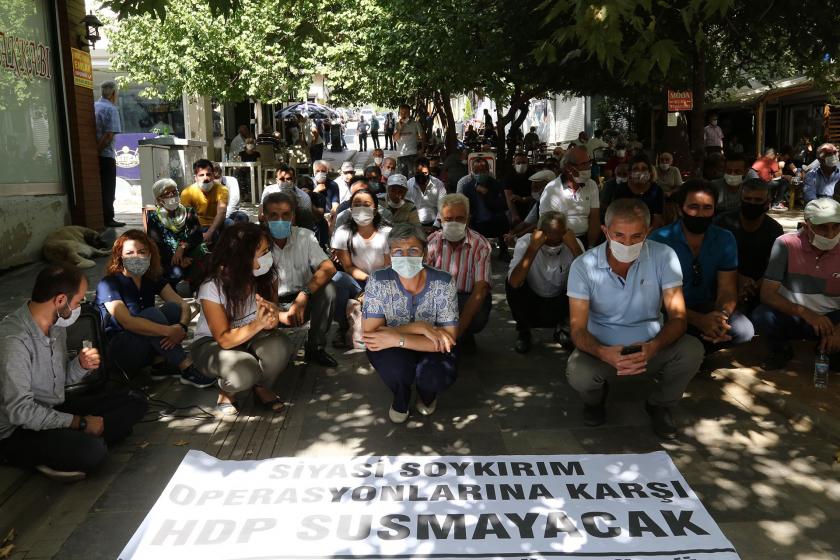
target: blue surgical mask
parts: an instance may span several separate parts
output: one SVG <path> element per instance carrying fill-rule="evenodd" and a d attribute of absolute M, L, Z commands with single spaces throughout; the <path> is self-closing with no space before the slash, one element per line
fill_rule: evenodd
<path fill-rule="evenodd" d="M 288 238 L 290 236 L 292 223 L 291 221 L 277 220 L 275 221 L 269 221 L 268 224 L 272 237 L 279 240 Z"/>
<path fill-rule="evenodd" d="M 474 176 L 476 183 L 481 184 L 485 182 L 487 178 L 487 174 L 479 173 L 474 173 Z"/>
<path fill-rule="evenodd" d="M 400 256 L 393 256 L 391 259 L 391 265 L 393 270 L 400 276 L 404 278 L 412 278 L 418 274 L 423 268 L 423 257 Z"/>

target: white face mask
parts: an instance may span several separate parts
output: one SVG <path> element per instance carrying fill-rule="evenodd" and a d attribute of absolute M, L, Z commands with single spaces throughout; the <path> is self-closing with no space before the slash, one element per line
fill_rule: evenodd
<path fill-rule="evenodd" d="M 612 254 L 619 262 L 628 263 L 635 261 L 640 255 L 644 242 L 644 241 L 631 245 L 624 245 L 609 238 L 609 247 Z"/>
<path fill-rule="evenodd" d="M 206 193 L 210 191 L 213 187 L 214 183 L 213 181 L 209 181 L 202 183 L 199 185 L 202 191 Z"/>
<path fill-rule="evenodd" d="M 466 224 L 458 222 L 444 222 L 442 225 L 442 234 L 447 241 L 455 242 L 463 240 L 465 237 Z"/>
<path fill-rule="evenodd" d="M 620 158 L 621 158 L 625 157 L 626 151 L 622 149 L 620 149 L 616 151 L 616 156 Z"/>
<path fill-rule="evenodd" d="M 380 166 L 382 163 L 384 158 L 380 157 L 375 157 L 373 158 L 375 165 Z"/>
<path fill-rule="evenodd" d="M 514 165 L 514 170 L 519 174 L 523 174 L 527 172 L 528 168 L 528 164 L 518 164 Z"/>
<path fill-rule="evenodd" d="M 620 184 L 625 183 L 627 182 L 628 178 L 626 177 L 620 177 L 616 176 L 616 182 Z"/>
<path fill-rule="evenodd" d="M 405 201 L 406 200 L 402 199 L 398 202 L 395 202 L 389 198 L 388 199 L 388 206 L 394 209 L 402 208 L 401 207 L 405 205 Z"/>
<path fill-rule="evenodd" d="M 351 208 L 351 217 L 356 224 L 360 226 L 367 226 L 373 221 L 374 215 L 374 208 L 359 206 Z"/>
<path fill-rule="evenodd" d="M 173 197 L 162 198 L 162 207 L 168 211 L 172 212 L 177 210 L 180 204 L 179 197 L 177 196 L 171 196 Z"/>
<path fill-rule="evenodd" d="M 270 271 L 270 270 L 273 265 L 273 259 L 272 252 L 270 251 L 264 255 L 258 258 L 257 260 L 259 267 L 258 269 L 254 269 L 253 273 L 256 278 L 263 275 Z"/>
<path fill-rule="evenodd" d="M 591 170 L 587 169 L 588 170 L 582 170 L 578 171 L 578 175 L 575 177 L 576 183 L 584 183 L 591 178 Z"/>
<path fill-rule="evenodd" d="M 69 299 L 65 306 L 69 311 L 68 317 L 62 317 L 61 313 L 57 311 L 57 318 L 54 326 L 66 328 L 74 324 L 80 315 L 81 311 L 81 306 L 71 310 L 69 310 Z"/>
<path fill-rule="evenodd" d="M 393 170 L 389 168 L 386 168 L 382 170 L 382 176 L 387 179 L 389 177 L 393 174 L 394 170 Z"/>
<path fill-rule="evenodd" d="M 645 184 L 649 182 L 651 178 L 650 172 L 644 171 L 646 172 L 632 172 L 631 176 L 635 184 Z"/>
<path fill-rule="evenodd" d="M 327 180 L 327 173 L 325 172 L 316 172 L 315 175 L 315 179 L 316 183 L 325 183 Z"/>
<path fill-rule="evenodd" d="M 393 256 L 391 259 L 392 265 L 392 269 L 400 276 L 404 278 L 412 278 L 421 272 L 423 268 L 423 257 L 419 257 L 405 256 L 401 257 Z"/>
<path fill-rule="evenodd" d="M 840 233 L 836 236 L 832 238 L 829 238 L 813 233 L 813 238 L 811 242 L 814 247 L 820 250 L 825 251 L 829 251 L 833 249 L 837 246 L 840 241 Z"/>
<path fill-rule="evenodd" d="M 255 147 L 255 145 L 253 144 L 245 144 L 246 151 L 247 150 L 253 150 Z"/>
<path fill-rule="evenodd" d="M 125 269 L 129 274 L 137 276 L 143 276 L 148 270 L 150 266 L 151 257 L 146 257 L 139 256 L 135 257 L 123 257 L 123 265 Z"/>
<path fill-rule="evenodd" d="M 724 180 L 727 185 L 732 186 L 736 186 L 741 184 L 742 180 L 742 175 L 724 174 Z"/>
<path fill-rule="evenodd" d="M 659 166 L 662 171 L 667 171 L 670 169 L 671 165 L 672 164 L 666 163 L 661 163 Z"/>
<path fill-rule="evenodd" d="M 543 245 L 542 248 L 547 255 L 553 256 L 557 256 L 563 249 L 563 245 L 553 246 Z"/>
<path fill-rule="evenodd" d="M 718 123 L 717 119 L 715 119 L 711 121 L 711 125 L 713 126 L 716 126 Z"/>
<path fill-rule="evenodd" d="M 833 155 L 826 156 L 824 159 L 825 165 L 828 167 L 837 167 L 840 162 L 840 159 L 837 154 L 833 154 Z"/>

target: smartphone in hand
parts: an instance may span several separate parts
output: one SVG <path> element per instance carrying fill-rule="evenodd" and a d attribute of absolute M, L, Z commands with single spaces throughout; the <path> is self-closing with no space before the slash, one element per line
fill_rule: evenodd
<path fill-rule="evenodd" d="M 621 351 L 621 355 L 629 355 L 641 352 L 642 349 L 640 345 L 634 345 L 630 346 L 624 346 Z"/>

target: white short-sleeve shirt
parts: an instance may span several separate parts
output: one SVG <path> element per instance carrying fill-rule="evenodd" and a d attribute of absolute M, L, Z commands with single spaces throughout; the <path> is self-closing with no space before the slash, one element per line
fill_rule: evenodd
<path fill-rule="evenodd" d="M 527 275 L 527 284 L 539 297 L 550 298 L 565 294 L 571 265 L 575 257 L 566 245 L 554 248 L 543 245 L 535 256 Z M 515 268 L 523 259 L 531 241 L 532 234 L 529 233 L 519 238 L 516 243 L 513 256 L 509 266 L 508 279 Z M 584 248 L 580 240 L 576 240 L 582 252 Z"/>
<path fill-rule="evenodd" d="M 199 302 L 206 301 L 213 302 L 225 307 L 227 302 L 227 299 L 220 286 L 215 280 L 209 280 L 200 285 L 197 298 Z M 257 318 L 256 298 L 253 294 L 242 311 L 237 317 L 229 318 L 231 328 L 238 328 L 251 323 Z M 212 337 L 204 312 L 202 311 L 197 322 L 195 334 L 195 339 L 197 340 L 203 337 Z"/>
<path fill-rule="evenodd" d="M 566 187 L 561 177 L 547 184 L 540 199 L 539 209 L 540 215 L 549 211 L 556 211 L 563 212 L 567 218 L 568 227 L 578 236 L 587 233 L 589 226 L 589 217 L 591 209 L 596 209 L 600 208 L 599 192 L 597 184 L 589 178 L 583 186 L 575 190 Z"/>
<path fill-rule="evenodd" d="M 314 272 L 328 257 L 318 243 L 313 232 L 309 230 L 292 226 L 291 233 L 284 247 L 280 248 L 275 242 L 272 247 L 272 255 L 278 278 L 278 293 L 282 295 L 300 291 L 310 281 Z"/>
<path fill-rule="evenodd" d="M 353 251 L 351 257 L 353 265 L 369 274 L 385 266 L 385 257 L 390 251 L 387 238 L 391 228 L 386 226 L 381 226 L 370 239 L 364 239 L 358 232 L 353 235 L 352 240 Z M 351 234 L 349 225 L 343 225 L 336 230 L 331 241 L 331 249 L 348 250 L 348 244 Z"/>
<path fill-rule="evenodd" d="M 414 177 L 410 178 L 407 183 L 407 189 L 406 200 L 413 202 L 418 212 L 418 216 L 421 223 L 426 224 L 434 222 L 437 218 L 438 214 L 438 205 L 439 201 L 446 193 L 446 188 L 442 181 L 436 177 L 430 176 L 425 192 L 421 191 L 420 187 L 416 185 L 416 181 Z"/>

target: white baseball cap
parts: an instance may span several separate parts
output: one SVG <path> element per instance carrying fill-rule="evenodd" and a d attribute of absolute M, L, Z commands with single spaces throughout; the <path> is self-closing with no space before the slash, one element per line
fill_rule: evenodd
<path fill-rule="evenodd" d="M 827 223 L 840 223 L 840 203 L 834 199 L 829 197 L 823 197 L 810 201 L 806 206 L 804 212 L 804 216 L 807 221 L 814 225 L 819 225 Z"/>
<path fill-rule="evenodd" d="M 529 180 L 533 182 L 544 182 L 542 181 L 548 182 L 552 181 L 556 179 L 556 175 L 553 171 L 546 169 L 537 172 L 530 176 Z"/>
<path fill-rule="evenodd" d="M 342 163 L 341 168 L 340 168 L 342 173 L 355 171 L 355 169 L 353 163 L 349 161 L 346 161 Z"/>

